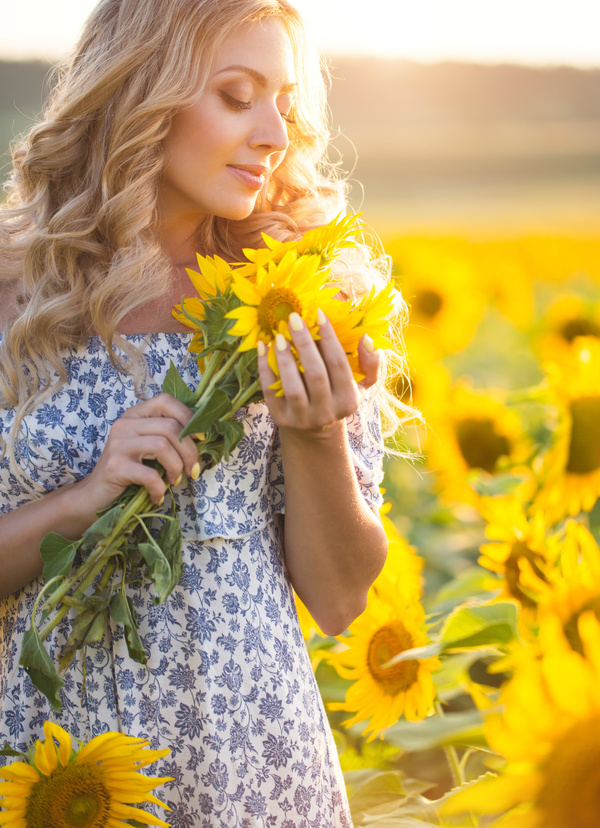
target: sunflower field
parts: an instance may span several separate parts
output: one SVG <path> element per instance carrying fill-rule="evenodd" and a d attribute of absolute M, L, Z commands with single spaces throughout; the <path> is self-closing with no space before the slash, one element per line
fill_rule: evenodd
<path fill-rule="evenodd" d="M 340 638 L 325 638 L 306 615 L 302 624 L 338 746 L 356 827 L 397 828 L 447 826 L 522 828 L 596 828 L 600 821 L 600 508 L 596 505 L 600 490 L 600 237 L 526 236 L 481 240 L 425 235 L 383 238 L 396 281 L 411 309 L 405 336 L 411 382 L 399 382 L 396 394 L 421 412 L 424 420 L 405 430 L 395 447 L 409 457 L 389 456 L 386 466 L 383 518 L 390 541 L 389 560 L 373 586 L 365 613 Z"/>

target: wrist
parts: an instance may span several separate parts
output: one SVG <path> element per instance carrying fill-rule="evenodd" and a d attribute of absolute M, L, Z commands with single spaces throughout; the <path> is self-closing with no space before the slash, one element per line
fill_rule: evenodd
<path fill-rule="evenodd" d="M 59 523 L 64 528 L 61 534 L 72 540 L 78 539 L 97 519 L 97 513 L 86 491 L 86 477 L 81 480 L 67 484 L 56 491 L 53 506 L 59 514 Z"/>

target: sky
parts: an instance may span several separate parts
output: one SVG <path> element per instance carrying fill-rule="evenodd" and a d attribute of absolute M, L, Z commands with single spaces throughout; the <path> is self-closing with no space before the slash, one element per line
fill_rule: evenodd
<path fill-rule="evenodd" d="M 320 50 L 327 54 L 367 54 L 432 62 L 446 59 L 477 62 L 514 62 L 537 65 L 568 64 L 578 66 L 600 66 L 600 0 L 415 0 L 295 0 L 295 4 L 303 14 Z M 0 58 L 60 58 L 71 48 L 87 15 L 96 4 L 96 0 L 14 0 L 0 13 Z"/>

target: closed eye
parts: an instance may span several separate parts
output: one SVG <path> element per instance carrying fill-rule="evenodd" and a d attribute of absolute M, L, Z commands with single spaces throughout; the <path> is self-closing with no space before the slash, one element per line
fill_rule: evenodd
<path fill-rule="evenodd" d="M 230 95 L 223 90 L 219 90 L 220 95 L 228 107 L 235 111 L 240 111 L 247 110 L 251 109 L 252 105 L 249 101 L 242 101 Z"/>

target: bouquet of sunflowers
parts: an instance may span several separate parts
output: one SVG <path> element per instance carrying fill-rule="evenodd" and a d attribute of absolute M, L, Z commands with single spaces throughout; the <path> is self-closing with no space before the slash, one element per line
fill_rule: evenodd
<path fill-rule="evenodd" d="M 181 435 L 196 434 L 202 470 L 210 468 L 231 454 L 244 436 L 243 425 L 233 417 L 240 408 L 263 398 L 256 361 L 259 341 L 268 349 L 268 362 L 277 378 L 278 372 L 274 343 L 279 334 L 292 343 L 287 321 L 293 311 L 302 317 L 314 340 L 318 340 L 318 317 L 323 312 L 331 322 L 349 360 L 355 379 L 359 382 L 358 343 L 366 333 L 380 349 L 392 347 L 385 335 L 394 311 L 394 289 L 391 283 L 377 294 L 374 289 L 356 302 L 340 300 L 340 288 L 332 277 L 330 263 L 341 250 L 355 245 L 353 238 L 360 229 L 353 216 L 338 217 L 324 227 L 309 231 L 299 241 L 282 243 L 264 235 L 265 248 L 243 250 L 248 262 L 233 265 L 218 257 L 198 257 L 199 272 L 187 270 L 198 296 L 184 299 L 173 311 L 174 316 L 196 331 L 190 346 L 203 372 L 197 388 L 189 388 L 171 362 L 162 389 L 188 406 L 194 413 Z M 152 502 L 145 488 L 136 485 L 130 487 L 98 516 L 98 520 L 75 542 L 51 532 L 44 538 L 40 550 L 44 563 L 45 584 L 35 603 L 30 627 L 24 635 L 20 662 L 37 688 L 46 695 L 55 711 L 61 708 L 59 693 L 63 681 L 58 671 L 65 672 L 79 649 L 101 641 L 109 618 L 123 625 L 129 655 L 140 664 L 147 660 L 138 632 L 134 607 L 125 586 L 146 577 L 153 585 L 155 603 L 163 603 L 180 579 L 183 568 L 181 555 L 182 535 L 174 499 L 167 514 Z M 44 640 L 72 608 L 74 612 L 70 635 L 60 657 L 58 669 L 43 646 Z M 158 514 L 163 523 L 157 535 L 149 527 Z M 38 630 L 35 620 L 40 602 L 42 625 Z M 280 396 L 284 394 L 278 377 L 273 387 Z"/>

